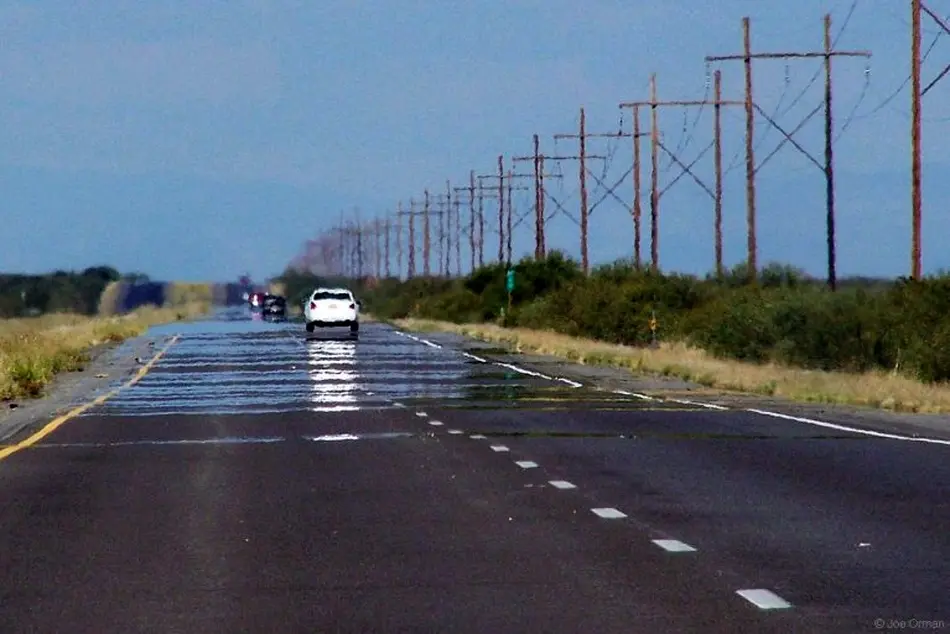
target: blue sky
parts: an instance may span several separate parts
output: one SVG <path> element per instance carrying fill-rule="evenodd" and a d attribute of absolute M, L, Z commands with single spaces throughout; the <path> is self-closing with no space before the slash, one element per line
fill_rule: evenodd
<path fill-rule="evenodd" d="M 832 12 L 835 35 L 851 12 L 838 48 L 872 50 L 869 75 L 862 59 L 838 59 L 835 64 L 836 127 L 852 119 L 836 144 L 839 274 L 900 275 L 910 267 L 910 192 L 909 89 L 897 90 L 909 75 L 909 1 L 881 0 L 853 0 L 728 0 L 516 1 L 502 5 L 483 1 L 219 0 L 113 4 L 51 0 L 0 4 L 0 70 L 5 94 L 0 104 L 0 164 L 5 240 L 0 270 L 36 272 L 106 263 L 165 279 L 231 279 L 247 269 L 258 279 L 279 273 L 306 240 L 339 220 L 341 210 L 360 209 L 364 217 L 392 212 L 398 203 L 467 179 L 469 169 L 491 173 L 498 155 L 528 154 L 534 132 L 548 152 L 556 150 L 552 134 L 576 131 L 579 106 L 586 106 L 589 132 L 615 132 L 620 124 L 618 102 L 647 98 L 649 74 L 657 72 L 660 99 L 700 99 L 706 87 L 705 55 L 740 52 L 742 15 L 751 16 L 753 47 L 757 50 L 820 49 L 823 13 Z M 823 175 L 788 145 L 761 170 L 758 183 L 760 261 L 783 260 L 820 275 L 825 269 Z M 950 268 L 950 253 L 941 247 L 950 225 L 945 203 L 950 146 L 937 142 L 950 132 L 950 77 L 924 98 L 924 269 Z M 712 200 L 687 178 L 671 187 L 661 200 L 661 262 L 662 268 L 701 273 L 713 266 Z M 755 62 L 756 101 L 789 129 L 822 101 L 821 80 L 808 87 L 821 62 Z M 727 264 L 744 260 L 744 168 L 742 157 L 743 112 L 726 108 L 725 130 L 725 218 Z M 622 205 L 607 201 L 591 214 L 591 252 L 596 263 L 632 254 L 632 220 Z M 662 111 L 659 124 L 666 140 L 689 162 L 711 141 L 712 115 L 706 110 Z M 631 165 L 631 141 L 590 141 L 590 152 L 611 155 L 607 182 L 617 181 Z M 579 253 L 576 224 L 560 216 L 550 223 L 548 245 Z M 578 207 L 575 163 L 563 163 L 564 183 L 550 191 L 573 213 Z M 950 36 L 943 36 L 923 65 L 925 84 L 950 61 Z M 721 63 L 727 99 L 742 97 L 742 63 Z M 800 143 L 822 158 L 821 113 L 804 128 Z M 780 139 L 759 120 L 757 150 L 763 158 Z M 516 236 L 516 251 L 531 252 L 534 241 L 527 223 Z M 924 48 L 940 31 L 925 15 Z M 677 174 L 663 157 L 662 186 Z M 711 154 L 696 169 L 711 182 Z M 616 192 L 629 205 L 632 187 L 626 181 Z M 531 194 L 516 198 L 520 213 L 530 208 Z M 571 152 L 577 146 L 559 140 L 557 152 Z"/>

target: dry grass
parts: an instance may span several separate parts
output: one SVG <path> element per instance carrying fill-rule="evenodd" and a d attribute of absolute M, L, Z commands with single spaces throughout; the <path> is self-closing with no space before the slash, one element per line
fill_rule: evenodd
<path fill-rule="evenodd" d="M 166 287 L 166 291 L 165 306 L 170 308 L 174 307 L 204 305 L 211 306 L 213 299 L 213 292 L 211 283 L 170 282 Z"/>
<path fill-rule="evenodd" d="M 929 385 L 898 375 L 883 372 L 855 374 L 806 370 L 771 364 L 760 365 L 716 358 L 702 350 L 676 343 L 662 345 L 657 349 L 644 349 L 617 345 L 572 337 L 551 332 L 515 328 L 509 329 L 490 324 L 469 324 L 463 325 L 427 320 L 407 319 L 394 322 L 400 327 L 412 330 L 453 332 L 485 341 L 505 344 L 517 351 L 527 351 L 556 356 L 580 363 L 607 365 L 628 369 L 633 373 L 656 374 L 684 379 L 715 389 L 779 397 L 801 402 L 857 405 L 902 412 L 937 413 L 950 413 L 950 384 Z"/>
<path fill-rule="evenodd" d="M 142 334 L 152 325 L 191 318 L 205 312 L 207 307 L 201 302 L 172 308 L 147 307 L 119 317 L 91 317 L 72 315 L 48 315 L 35 318 L 0 320 L 0 400 L 39 396 L 59 372 L 82 370 L 88 361 L 88 350 L 97 345 L 121 341 Z"/>
<path fill-rule="evenodd" d="M 171 282 L 166 284 L 165 289 L 164 308 L 175 308 L 186 307 L 190 311 L 199 306 L 204 306 L 206 310 L 210 310 L 213 302 L 213 289 L 212 284 L 200 282 Z M 126 291 L 128 283 L 121 281 L 117 282 L 110 282 L 105 288 L 100 296 L 98 307 L 98 314 L 102 316 L 109 316 L 118 314 L 120 300 Z"/>

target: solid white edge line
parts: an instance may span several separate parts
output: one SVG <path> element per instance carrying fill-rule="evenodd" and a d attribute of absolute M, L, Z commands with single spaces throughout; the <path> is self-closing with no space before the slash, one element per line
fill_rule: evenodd
<path fill-rule="evenodd" d="M 680 404 L 696 406 L 714 410 L 723 411 L 727 411 L 729 408 L 715 404 L 700 402 L 683 399 L 670 399 L 666 399 L 672 402 Z"/>
<path fill-rule="evenodd" d="M 577 489 L 576 485 L 568 481 L 564 480 L 552 480 L 548 483 L 560 490 Z"/>
<path fill-rule="evenodd" d="M 745 589 L 736 591 L 737 594 L 759 608 L 764 610 L 777 609 L 787 609 L 792 607 L 791 604 L 769 590 L 765 589 Z"/>
<path fill-rule="evenodd" d="M 536 462 L 530 461 L 516 461 L 516 464 L 520 467 L 524 469 L 536 468 L 539 466 Z"/>
<path fill-rule="evenodd" d="M 650 401 L 656 400 L 655 398 L 648 395 L 619 389 L 614 389 L 613 393 L 621 395 L 630 396 L 637 398 L 641 400 Z"/>
<path fill-rule="evenodd" d="M 565 383 L 573 387 L 578 388 L 583 387 L 583 384 L 573 380 L 562 377 L 556 377 L 555 380 Z"/>
<path fill-rule="evenodd" d="M 619 519 L 627 517 L 627 515 L 615 508 L 611 507 L 600 507 L 591 509 L 592 512 L 602 518 L 609 519 Z"/>
<path fill-rule="evenodd" d="M 502 445 L 493 445 L 492 444 L 491 449 L 496 452 L 508 452 L 509 450 L 510 449 L 506 446 Z"/>
<path fill-rule="evenodd" d="M 442 346 L 425 339 L 406 333 L 396 330 L 395 332 L 400 335 L 408 338 L 412 340 L 429 346 L 441 350 Z"/>
<path fill-rule="evenodd" d="M 470 353 L 464 352 L 462 352 L 463 356 L 474 360 L 481 363 L 486 363 L 489 362 L 485 359 L 476 355 Z"/>
<path fill-rule="evenodd" d="M 661 548 L 662 548 L 668 552 L 696 552 L 697 549 L 681 541 L 673 539 L 657 539 L 651 541 Z"/>
<path fill-rule="evenodd" d="M 552 377 L 536 372 L 515 366 L 515 365 L 502 362 L 495 362 L 498 366 L 507 368 L 519 373 L 540 378 L 547 380 L 553 380 Z"/>
<path fill-rule="evenodd" d="M 841 431 L 873 437 L 910 442 L 918 442 L 946 446 L 950 446 L 950 440 L 922 437 L 913 437 L 857 428 L 813 419 L 753 408 L 746 408 L 745 411 L 761 415 L 793 421 Z M 533 376 L 547 380 L 556 380 L 571 384 L 577 383 L 561 377 L 555 378 L 539 373 L 524 369 L 514 365 L 500 362 L 494 362 L 498 365 L 529 376 Z M 719 411 L 728 411 L 729 408 L 715 404 L 692 401 L 681 399 L 666 399 L 680 404 L 691 405 Z M 646 401 L 654 401 L 659 399 L 645 394 L 618 389 L 614 389 L 613 393 L 626 396 L 631 396 Z M 396 330 L 396 333 L 410 338 L 435 348 L 441 348 L 441 346 L 426 340 Z M 472 358 L 481 359 L 467 353 L 462 353 Z M 417 416 L 427 416 L 423 413 L 417 413 Z M 575 387 L 582 387 L 582 384 L 576 384 Z"/>
<path fill-rule="evenodd" d="M 921 437 L 912 437 L 851 427 L 807 418 L 783 414 L 766 410 L 761 410 L 747 407 L 746 411 L 766 416 L 799 422 L 826 428 L 874 437 L 911 442 L 919 442 L 933 444 L 950 446 L 950 440 L 945 440 Z"/>

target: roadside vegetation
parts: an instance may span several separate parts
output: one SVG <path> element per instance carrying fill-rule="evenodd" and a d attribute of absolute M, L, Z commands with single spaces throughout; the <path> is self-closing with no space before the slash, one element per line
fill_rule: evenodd
<path fill-rule="evenodd" d="M 81 272 L 58 271 L 41 275 L 0 274 L 0 318 L 24 317 L 50 313 L 64 312 L 90 315 L 96 313 L 100 298 L 106 286 L 119 280 L 123 277 L 117 270 L 107 266 L 89 267 Z"/>
<path fill-rule="evenodd" d="M 117 343 L 142 334 L 153 325 L 192 318 L 204 313 L 207 308 L 204 304 L 196 303 L 167 308 L 143 307 L 122 316 L 100 317 L 60 313 L 36 317 L 0 320 L 0 401 L 39 397 L 56 375 L 63 372 L 82 371 L 90 360 L 94 349 L 100 346 Z"/>
<path fill-rule="evenodd" d="M 623 261 L 597 268 L 585 277 L 576 263 L 556 252 L 543 260 L 524 259 L 515 266 L 516 286 L 508 312 L 504 266 L 487 266 L 462 279 L 417 278 L 407 281 L 392 279 L 355 283 L 370 314 L 418 329 L 451 329 L 480 338 L 585 362 L 615 365 L 637 372 L 681 377 L 713 388 L 792 398 L 803 401 L 858 404 L 901 411 L 950 412 L 950 276 L 936 276 L 921 281 L 857 279 L 841 280 L 836 291 L 792 268 L 774 264 L 761 271 L 755 286 L 748 285 L 745 267 L 738 267 L 720 278 L 650 273 Z M 285 282 L 307 289 L 323 280 L 301 275 L 285 276 Z M 655 318 L 655 342 L 650 319 Z"/>
<path fill-rule="evenodd" d="M 141 273 L 121 274 L 110 266 L 88 268 L 80 273 L 60 271 L 46 275 L 0 275 L 0 401 L 39 396 L 58 373 L 83 370 L 96 348 L 142 334 L 152 325 L 193 318 L 209 311 L 212 303 L 211 284 L 193 283 L 154 283 Z"/>

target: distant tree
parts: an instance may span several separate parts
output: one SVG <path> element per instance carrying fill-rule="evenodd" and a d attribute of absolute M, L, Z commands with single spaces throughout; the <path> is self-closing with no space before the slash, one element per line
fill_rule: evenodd
<path fill-rule="evenodd" d="M 118 281 L 123 276 L 115 268 L 108 266 L 98 266 L 85 269 L 82 274 L 83 277 L 90 277 L 99 279 L 106 282 Z"/>
<path fill-rule="evenodd" d="M 127 273 L 121 277 L 122 280 L 133 284 L 143 284 L 148 283 L 151 281 L 149 276 L 147 274 L 139 272 L 133 272 L 131 273 Z"/>

